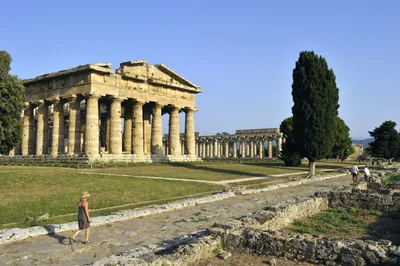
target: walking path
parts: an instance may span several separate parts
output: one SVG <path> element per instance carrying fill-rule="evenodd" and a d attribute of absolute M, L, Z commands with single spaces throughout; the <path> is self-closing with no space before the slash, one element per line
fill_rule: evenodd
<path fill-rule="evenodd" d="M 231 218 L 238 218 L 252 212 L 293 198 L 312 194 L 317 191 L 327 191 L 337 187 L 351 184 L 351 177 L 346 176 L 299 186 L 284 188 L 267 192 L 234 197 L 216 202 L 194 206 L 168 212 L 92 228 L 92 243 L 88 245 L 81 243 L 67 244 L 66 240 L 73 232 L 68 232 L 31 238 L 21 241 L 0 246 L 0 265 L 40 265 L 47 264 L 80 265 L 96 261 L 104 257 L 123 252 L 139 246 L 157 243 L 210 227 L 215 222 L 221 222 Z M 83 234 L 77 238 L 83 240 Z"/>

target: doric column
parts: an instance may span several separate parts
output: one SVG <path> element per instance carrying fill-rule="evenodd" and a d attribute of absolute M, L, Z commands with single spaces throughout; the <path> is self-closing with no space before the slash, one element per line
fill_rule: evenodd
<path fill-rule="evenodd" d="M 89 156 L 99 156 L 99 130 L 100 132 L 99 125 L 99 106 L 98 101 L 100 97 L 99 95 L 86 95 L 86 113 L 85 136 L 85 154 Z"/>
<path fill-rule="evenodd" d="M 185 142 L 181 140 L 181 154 L 184 155 L 185 155 Z"/>
<path fill-rule="evenodd" d="M 123 144 L 123 151 L 127 152 L 128 153 L 132 153 L 132 130 L 133 116 L 132 118 L 133 112 L 133 105 L 131 101 L 128 101 L 124 102 L 124 125 Z"/>
<path fill-rule="evenodd" d="M 227 141 L 226 140 L 224 144 L 225 144 L 224 156 L 227 158 L 229 157 L 229 142 Z"/>
<path fill-rule="evenodd" d="M 261 138 L 260 137 L 259 144 L 259 157 L 262 158 L 264 157 L 264 140 Z"/>
<path fill-rule="evenodd" d="M 268 140 L 268 158 L 272 158 L 272 152 L 273 148 L 272 145 L 272 140 L 270 137 Z"/>
<path fill-rule="evenodd" d="M 36 155 L 41 155 L 48 154 L 48 103 L 45 101 L 41 101 L 38 103 L 39 107 L 37 113 L 37 124 L 36 151 Z"/>
<path fill-rule="evenodd" d="M 144 147 L 143 151 L 145 155 L 150 155 L 151 153 L 151 113 L 152 111 L 147 104 L 143 110 L 143 131 Z"/>
<path fill-rule="evenodd" d="M 121 110 L 121 103 L 122 103 L 124 99 L 120 98 L 111 98 L 110 115 L 110 151 L 109 149 L 110 154 L 122 154 L 122 131 Z"/>
<path fill-rule="evenodd" d="M 24 106 L 23 126 L 22 147 L 22 155 L 27 155 L 34 154 L 35 134 L 35 126 L 34 115 L 33 111 L 34 107 L 33 105 L 29 103 L 25 103 Z"/>
<path fill-rule="evenodd" d="M 250 140 L 249 145 L 249 153 L 250 157 L 254 157 L 254 149 L 253 140 Z"/>
<path fill-rule="evenodd" d="M 205 156 L 206 154 L 206 144 L 207 143 L 203 142 L 201 144 L 201 157 L 207 157 Z"/>
<path fill-rule="evenodd" d="M 188 108 L 186 108 L 185 111 L 186 114 L 185 119 L 185 137 L 186 151 L 188 155 L 195 155 L 195 139 L 194 120 L 194 109 Z"/>
<path fill-rule="evenodd" d="M 219 141 L 215 140 L 214 139 L 213 152 L 213 157 L 219 157 L 218 150 L 219 152 Z"/>
<path fill-rule="evenodd" d="M 53 101 L 53 120 L 52 141 L 52 156 L 56 158 L 59 154 L 63 154 L 65 150 L 64 145 L 64 111 L 63 104 L 64 102 L 58 98 Z"/>
<path fill-rule="evenodd" d="M 199 156 L 198 152 L 199 150 L 198 146 L 199 148 L 199 144 L 197 141 L 195 144 L 195 155 L 198 156 Z"/>
<path fill-rule="evenodd" d="M 277 140 L 277 144 L 276 151 L 277 155 L 275 156 L 279 157 L 281 153 L 282 149 L 282 137 L 280 136 L 278 136 Z"/>
<path fill-rule="evenodd" d="M 144 102 L 140 102 L 138 101 L 134 103 L 133 110 L 133 119 L 134 121 L 132 135 L 132 145 L 133 153 L 137 155 L 143 155 L 144 153 L 144 148 L 143 150 L 144 145 L 143 136 L 143 108 Z"/>
<path fill-rule="evenodd" d="M 233 143 L 233 158 L 237 158 L 237 141 L 238 140 L 234 139 L 232 145 Z"/>
<path fill-rule="evenodd" d="M 151 142 L 151 146 L 152 154 L 157 154 L 162 155 L 162 149 L 161 151 L 162 143 L 162 107 L 160 104 L 156 103 L 155 104 L 152 110 L 152 125 Z"/>
<path fill-rule="evenodd" d="M 239 142 L 239 150 L 241 158 L 245 157 L 244 150 L 244 142 L 245 141 L 241 140 Z"/>
<path fill-rule="evenodd" d="M 81 150 L 81 114 L 80 103 L 83 99 L 79 96 L 75 96 L 68 99 L 70 101 L 69 108 L 69 117 L 68 140 L 68 155 L 80 154 Z"/>
<path fill-rule="evenodd" d="M 175 107 L 172 107 L 170 111 L 169 122 L 169 136 L 170 142 L 169 140 L 170 146 L 170 154 L 173 155 L 180 155 L 180 140 L 179 119 L 179 108 L 174 106 Z"/>

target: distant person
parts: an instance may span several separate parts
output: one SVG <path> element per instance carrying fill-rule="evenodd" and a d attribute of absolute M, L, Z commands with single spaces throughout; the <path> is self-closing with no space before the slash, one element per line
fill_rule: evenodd
<path fill-rule="evenodd" d="M 356 164 L 352 164 L 354 165 L 352 166 L 350 171 L 352 175 L 353 183 L 356 184 L 358 182 L 358 178 L 359 170 Z"/>
<path fill-rule="evenodd" d="M 85 239 L 84 244 L 87 244 L 91 242 L 89 239 L 90 233 L 90 225 L 91 221 L 89 213 L 92 211 L 88 208 L 88 199 L 90 196 L 89 192 L 84 191 L 86 192 L 82 192 L 80 200 L 78 204 L 78 226 L 79 228 L 70 239 L 70 243 L 72 244 L 72 242 L 76 242 L 75 238 L 81 231 L 85 229 Z"/>
<path fill-rule="evenodd" d="M 369 182 L 371 174 L 370 175 L 370 171 L 367 166 L 368 165 L 365 165 L 364 172 L 364 177 L 366 182 Z"/>

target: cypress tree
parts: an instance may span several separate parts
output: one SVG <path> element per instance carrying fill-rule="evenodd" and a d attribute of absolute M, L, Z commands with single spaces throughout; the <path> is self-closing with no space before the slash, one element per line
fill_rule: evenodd
<path fill-rule="evenodd" d="M 325 59 L 311 51 L 302 51 L 296 64 L 293 74 L 292 94 L 294 103 L 292 108 L 293 118 L 293 137 L 297 146 L 298 151 L 302 157 L 306 157 L 309 161 L 309 178 L 315 174 L 315 168 L 316 160 L 324 158 L 331 152 L 335 142 L 335 120 L 338 115 L 338 109 L 339 91 L 336 85 L 336 79 L 333 70 L 329 68 Z"/>

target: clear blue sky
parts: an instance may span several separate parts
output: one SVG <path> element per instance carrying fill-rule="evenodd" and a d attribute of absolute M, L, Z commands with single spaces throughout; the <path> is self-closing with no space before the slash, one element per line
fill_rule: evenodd
<path fill-rule="evenodd" d="M 204 135 L 224 131 L 233 133 L 235 129 L 277 127 L 283 119 L 291 115 L 292 99 L 291 93 L 292 71 L 301 50 L 313 50 L 326 58 L 329 65 L 335 72 L 340 93 L 340 115 L 351 129 L 351 137 L 364 138 L 369 136 L 368 132 L 386 120 L 395 120 L 399 125 L 400 73 L 400 1 L 193 1 L 38 1 L 0 0 L 0 50 L 7 50 L 13 56 L 12 73 L 24 78 L 30 78 L 42 74 L 94 62 L 112 62 L 114 68 L 118 68 L 120 62 L 143 59 L 153 64 L 163 63 L 202 88 L 204 92 L 197 97 L 196 130 Z"/>

